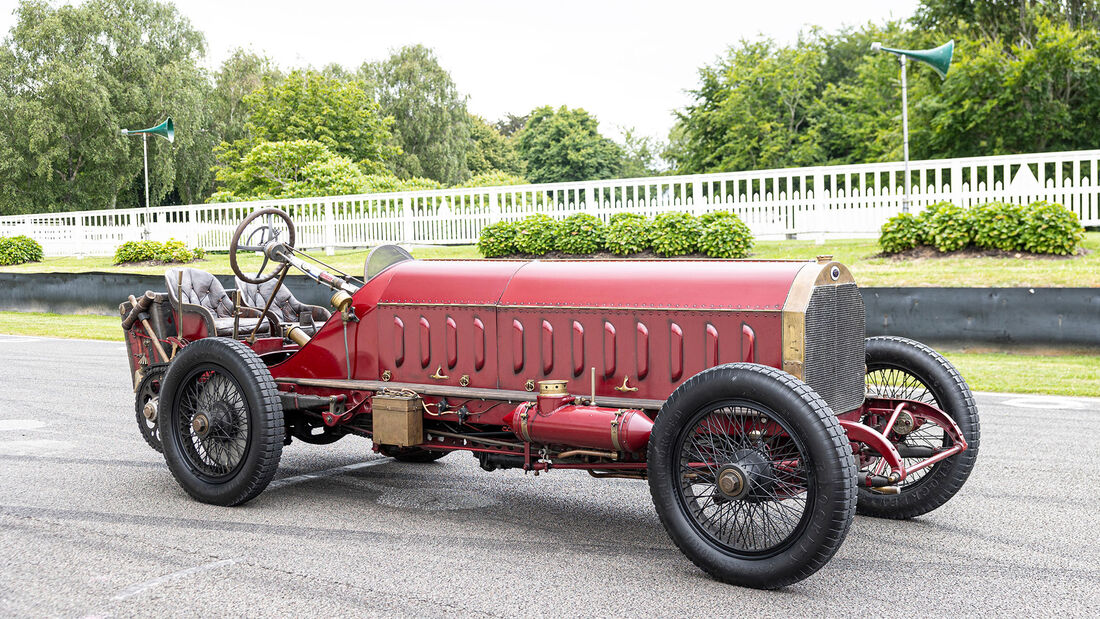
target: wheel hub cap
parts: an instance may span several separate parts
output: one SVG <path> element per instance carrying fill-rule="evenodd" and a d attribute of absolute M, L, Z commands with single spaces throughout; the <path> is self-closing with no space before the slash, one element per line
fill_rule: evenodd
<path fill-rule="evenodd" d="M 725 498 L 734 500 L 743 498 L 749 488 L 749 483 L 745 471 L 739 466 L 735 464 L 728 464 L 720 469 L 717 479 L 718 490 Z"/>
<path fill-rule="evenodd" d="M 206 434 L 209 432 L 210 426 L 209 420 L 206 415 L 200 413 L 195 416 L 192 421 L 192 428 L 199 437 L 205 438 Z"/>
<path fill-rule="evenodd" d="M 158 398 L 153 398 L 147 401 L 143 407 L 142 412 L 145 418 L 151 422 L 156 421 L 157 416 Z"/>

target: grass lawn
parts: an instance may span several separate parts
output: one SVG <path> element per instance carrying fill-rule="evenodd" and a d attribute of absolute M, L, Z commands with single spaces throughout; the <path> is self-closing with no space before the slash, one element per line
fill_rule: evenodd
<path fill-rule="evenodd" d="M 822 254 L 830 254 L 850 267 L 859 284 L 866 286 L 1054 287 L 1100 287 L 1100 232 L 1088 232 L 1084 244 L 1088 254 L 1071 258 L 1014 258 L 968 257 L 924 258 L 903 260 L 875 257 L 879 252 L 876 239 L 829 241 L 819 246 L 813 241 L 759 241 L 752 257 L 764 259 L 810 259 Z M 83 272 L 92 271 L 125 272 L 161 275 L 165 266 L 114 266 L 110 257 L 82 258 L 49 258 L 41 262 L 0 268 L 0 272 Z M 414 257 L 425 259 L 480 258 L 475 246 L 447 246 L 443 247 L 419 247 L 412 250 Z M 351 274 L 361 274 L 368 250 L 339 250 L 335 256 L 328 257 L 317 251 L 318 258 Z M 208 258 L 192 265 L 216 273 L 231 274 L 227 254 L 210 254 Z M 254 255 L 242 259 L 243 266 L 255 269 L 260 264 Z"/>
<path fill-rule="evenodd" d="M 1100 396 L 1100 356 L 1075 355 L 1049 356 L 995 353 L 944 352 L 945 356 L 957 366 L 974 390 L 986 391 L 1084 396 Z M 0 333 L 6 334 L 123 341 L 119 318 L 103 316 L 0 312 Z"/>

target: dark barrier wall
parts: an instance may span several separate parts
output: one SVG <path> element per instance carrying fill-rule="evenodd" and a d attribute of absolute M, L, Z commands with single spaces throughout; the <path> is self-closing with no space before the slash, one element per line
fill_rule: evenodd
<path fill-rule="evenodd" d="M 868 335 L 900 335 L 931 343 L 1068 348 L 1100 347 L 1100 288 L 862 288 L 866 309 Z M 0 310 L 117 315 L 119 304 L 130 294 L 139 294 L 147 290 L 166 291 L 164 277 L 106 273 L 62 274 L 24 274 L 0 273 Z M 287 276 L 287 284 L 301 301 L 327 307 L 331 291 L 302 275 Z M 218 276 L 227 289 L 234 287 L 233 276 Z"/>
<path fill-rule="evenodd" d="M 1062 348 L 1100 347 L 1100 288 L 863 288 L 868 335 L 900 335 L 931 343 L 939 343 Z"/>

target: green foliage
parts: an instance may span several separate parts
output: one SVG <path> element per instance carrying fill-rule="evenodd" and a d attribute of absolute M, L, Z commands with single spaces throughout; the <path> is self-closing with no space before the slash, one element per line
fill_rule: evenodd
<path fill-rule="evenodd" d="M 945 208 L 955 208 L 952 203 L 946 201 L 942 201 L 928 206 L 917 215 L 917 222 L 920 226 L 919 231 L 920 236 L 919 245 L 934 245 L 932 224 L 931 221 L 939 210 Z"/>
<path fill-rule="evenodd" d="M 246 125 L 249 118 L 245 98 L 265 84 L 273 85 L 279 83 L 283 77 L 270 59 L 252 52 L 237 47 L 223 63 L 214 76 L 213 104 L 214 108 L 214 128 L 222 140 L 230 144 L 248 137 L 248 129 Z"/>
<path fill-rule="evenodd" d="M 5 266 L 21 264 L 29 262 L 40 262 L 43 258 L 43 250 L 40 244 L 34 239 L 21 235 L 12 237 L 0 237 L 0 266 Z"/>
<path fill-rule="evenodd" d="M 398 149 L 391 144 L 389 131 L 392 120 L 383 117 L 380 106 L 372 100 L 363 83 L 357 80 L 345 81 L 310 70 L 296 70 L 280 81 L 265 77 L 262 87 L 243 98 L 251 116 L 246 126 L 253 140 L 263 142 L 287 142 L 305 140 L 318 142 L 335 154 L 343 156 L 360 165 L 367 174 L 385 172 L 385 164 L 398 155 Z"/>
<path fill-rule="evenodd" d="M 482 228 L 476 247 L 483 257 L 488 258 L 515 255 L 518 251 L 516 243 L 517 226 L 515 222 L 501 221 Z"/>
<path fill-rule="evenodd" d="M 929 220 L 931 243 L 938 250 L 942 252 L 948 252 L 960 250 L 970 245 L 973 239 L 973 224 L 969 211 L 949 203 L 937 208 Z"/>
<path fill-rule="evenodd" d="M 652 235 L 652 248 L 659 255 L 667 257 L 685 255 L 695 253 L 699 248 L 700 238 L 703 232 L 703 227 L 697 218 L 687 212 L 666 212 L 659 215 L 655 218 Z"/>
<path fill-rule="evenodd" d="M 149 140 L 151 197 L 155 204 L 173 193 L 199 200 L 209 190 L 212 136 L 192 129 L 207 125 L 209 81 L 201 63 L 204 47 L 203 36 L 172 5 L 148 0 L 95 0 L 58 6 L 41 0 L 25 0 L 14 11 L 14 24 L 0 48 L 0 173 L 0 214 L 137 206 L 144 201 L 142 174 L 142 139 L 120 136 L 120 128 L 149 128 L 171 114 L 178 129 L 174 145 L 155 137 Z"/>
<path fill-rule="evenodd" d="M 899 253 L 922 245 L 925 234 L 925 225 L 918 217 L 908 213 L 901 213 L 889 219 L 882 225 L 878 242 L 881 249 L 884 253 L 891 254 Z"/>
<path fill-rule="evenodd" d="M 1023 208 L 1023 220 L 1019 243 L 1019 247 L 1029 252 L 1036 253 L 1067 255 L 1076 253 L 1084 236 L 1084 230 L 1076 214 L 1060 204 L 1040 201 Z"/>
<path fill-rule="evenodd" d="M 533 214 L 516 223 L 516 234 L 515 245 L 517 253 L 537 256 L 546 254 L 555 249 L 558 236 L 558 222 L 546 214 Z"/>
<path fill-rule="evenodd" d="M 516 176 L 522 176 L 525 169 L 524 163 L 519 157 L 511 141 L 506 138 L 482 118 L 474 115 L 469 115 L 470 129 L 473 146 L 467 157 L 467 166 L 471 174 L 476 176 L 490 174 L 496 172 Z"/>
<path fill-rule="evenodd" d="M 114 264 L 149 262 L 172 263 L 187 263 L 202 258 L 206 252 L 200 248 L 188 250 L 183 242 L 172 239 L 163 243 L 149 240 L 125 242 L 116 249 L 114 260 Z"/>
<path fill-rule="evenodd" d="M 448 185 L 463 181 L 469 176 L 467 157 L 470 147 L 470 129 L 464 96 L 460 95 L 448 72 L 442 68 L 433 51 L 419 44 L 398 49 L 384 62 L 364 65 L 360 70 L 373 89 L 384 114 L 393 118 L 393 136 L 402 153 L 394 158 L 391 166 L 399 177 L 426 177 Z"/>
<path fill-rule="evenodd" d="M 623 138 L 621 168 L 618 177 L 623 178 L 658 176 L 662 170 L 661 153 L 668 149 L 666 145 L 649 136 L 639 136 L 633 128 L 623 130 Z"/>
<path fill-rule="evenodd" d="M 992 202 L 969 209 L 974 228 L 974 243 L 978 248 L 1010 251 L 1021 249 L 1021 228 L 1023 221 L 1023 209 L 1018 205 L 999 202 Z"/>
<path fill-rule="evenodd" d="M 642 215 L 631 213 L 616 213 L 611 217 L 606 236 L 606 246 L 608 251 L 620 255 L 629 255 L 645 251 L 651 247 L 654 224 L 653 220 Z"/>
<path fill-rule="evenodd" d="M 586 255 L 598 252 L 604 248 L 607 234 L 607 226 L 599 219 L 589 214 L 583 213 L 577 213 L 566 218 L 557 225 L 557 249 L 568 254 Z"/>
<path fill-rule="evenodd" d="M 555 110 L 547 105 L 533 110 L 524 127 L 516 136 L 518 152 L 527 165 L 526 177 L 535 183 L 544 183 L 603 179 L 615 177 L 620 169 L 622 154 L 620 147 L 599 133 L 597 120 L 582 109 L 570 109 L 564 106 Z"/>
<path fill-rule="evenodd" d="M 521 176 L 515 175 L 500 171 L 496 170 L 476 175 L 455 187 L 486 187 L 503 186 L 524 185 L 529 184 L 529 181 Z"/>
<path fill-rule="evenodd" d="M 748 256 L 754 244 L 754 240 L 750 229 L 736 214 L 728 211 L 714 211 L 701 216 L 698 220 L 703 230 L 699 243 L 700 250 L 708 256 L 716 258 L 744 258 Z"/>
<path fill-rule="evenodd" d="M 233 197 L 258 199 L 359 193 L 368 180 L 357 165 L 347 158 L 333 153 L 320 142 L 308 140 L 295 140 L 282 142 L 259 142 L 231 166 L 219 168 L 217 178 L 224 186 L 224 191 Z"/>
<path fill-rule="evenodd" d="M 364 177 L 363 183 L 355 193 L 379 193 L 405 191 L 435 190 L 443 188 L 441 184 L 432 179 L 417 177 L 401 179 L 391 174 L 377 174 Z"/>

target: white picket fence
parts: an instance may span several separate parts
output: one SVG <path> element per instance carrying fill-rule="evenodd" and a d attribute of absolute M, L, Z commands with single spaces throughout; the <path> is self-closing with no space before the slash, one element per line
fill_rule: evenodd
<path fill-rule="evenodd" d="M 715 210 L 734 210 L 762 239 L 874 237 L 885 220 L 901 211 L 904 176 L 901 162 L 530 185 L 335 196 L 311 198 L 24 215 L 0 217 L 0 236 L 26 235 L 39 240 L 48 256 L 111 255 L 122 242 L 147 238 L 158 240 L 176 239 L 209 250 L 226 250 L 237 223 L 254 209 L 272 206 L 286 209 L 296 223 L 299 247 L 324 249 L 329 253 L 340 247 L 363 247 L 386 243 L 413 245 L 469 244 L 477 241 L 481 228 L 496 221 L 519 219 L 536 212 L 559 218 L 583 211 L 607 221 L 614 212 L 635 212 L 650 215 L 679 209 L 697 214 Z M 914 213 L 943 199 L 964 207 L 996 200 L 1024 203 L 1042 199 L 1063 204 L 1077 213 L 1084 225 L 1100 225 L 1100 196 L 1097 189 L 1100 150 L 918 161 L 910 163 L 910 208 Z"/>

